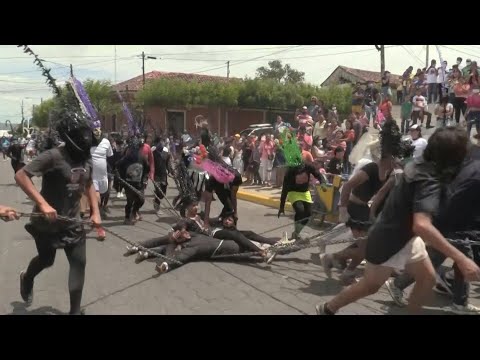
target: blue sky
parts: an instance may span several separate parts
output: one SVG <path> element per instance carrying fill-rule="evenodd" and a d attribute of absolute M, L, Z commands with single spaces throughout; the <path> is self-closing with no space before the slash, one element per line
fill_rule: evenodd
<path fill-rule="evenodd" d="M 139 56 L 143 50 L 148 55 L 159 58 L 146 61 L 146 72 L 154 70 L 162 71 L 191 72 L 204 74 L 226 76 L 227 70 L 226 62 L 230 61 L 230 76 L 235 77 L 254 76 L 257 68 L 267 64 L 269 60 L 279 59 L 295 68 L 304 72 L 307 81 L 318 85 L 339 65 L 368 70 L 378 71 L 380 67 L 380 56 L 373 45 L 196 45 L 58 45 L 29 45 L 52 69 L 52 74 L 59 82 L 67 80 L 69 75 L 69 64 L 73 65 L 75 75 L 82 80 L 89 78 L 110 80 L 119 82 L 141 74 L 141 60 Z M 33 58 L 25 54 L 14 45 L 0 45 L 0 123 L 8 119 L 15 123 L 21 119 L 21 104 L 23 99 L 25 117 L 31 116 L 32 105 L 39 104 L 41 98 L 47 99 L 52 96 L 39 70 L 33 63 Z M 386 69 L 400 75 L 410 64 L 416 68 L 425 66 L 426 45 L 386 45 Z M 476 45 L 439 45 L 442 56 L 451 65 L 459 55 L 464 59 L 480 60 L 480 46 Z M 430 57 L 438 60 L 439 56 L 436 45 L 430 45 Z"/>

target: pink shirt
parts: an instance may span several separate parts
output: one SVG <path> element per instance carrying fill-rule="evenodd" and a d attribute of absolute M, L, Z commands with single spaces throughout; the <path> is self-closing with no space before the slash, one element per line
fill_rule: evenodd
<path fill-rule="evenodd" d="M 469 96 L 468 95 L 466 102 L 468 108 L 472 108 L 472 107 L 476 108 L 480 108 L 480 94 L 473 94 Z"/>
<path fill-rule="evenodd" d="M 261 159 L 263 160 L 267 160 L 269 155 L 273 155 L 274 145 L 274 143 L 270 141 L 270 142 L 267 143 L 266 141 L 260 143 L 259 149 L 261 153 Z"/>

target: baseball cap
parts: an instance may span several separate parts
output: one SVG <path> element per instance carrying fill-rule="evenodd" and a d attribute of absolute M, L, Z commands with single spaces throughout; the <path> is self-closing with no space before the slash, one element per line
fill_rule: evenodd
<path fill-rule="evenodd" d="M 303 106 L 302 108 L 303 110 L 307 110 L 309 109 L 305 106 Z"/>
<path fill-rule="evenodd" d="M 421 130 L 421 126 L 417 124 L 412 125 L 409 129 L 410 130 Z"/>
<path fill-rule="evenodd" d="M 235 134 L 236 139 L 237 138 L 240 138 L 241 137 L 240 134 Z"/>

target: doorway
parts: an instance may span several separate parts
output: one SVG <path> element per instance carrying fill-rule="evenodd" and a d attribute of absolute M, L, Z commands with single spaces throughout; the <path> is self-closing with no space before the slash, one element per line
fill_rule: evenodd
<path fill-rule="evenodd" d="M 167 129 L 168 135 L 172 135 L 176 138 L 179 138 L 183 132 L 186 127 L 185 119 L 186 111 L 177 111 L 173 110 L 173 111 L 168 110 L 167 113 Z"/>

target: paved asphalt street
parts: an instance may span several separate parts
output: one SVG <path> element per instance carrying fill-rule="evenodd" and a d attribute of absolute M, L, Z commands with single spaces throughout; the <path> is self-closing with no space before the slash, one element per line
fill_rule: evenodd
<path fill-rule="evenodd" d="M 82 304 L 88 314 L 289 314 L 293 315 L 314 314 L 314 305 L 320 301 L 329 299 L 342 289 L 337 277 L 328 280 L 319 264 L 318 251 L 315 247 L 279 257 L 271 266 L 260 262 L 244 261 L 235 263 L 219 262 L 207 262 L 191 263 L 164 275 L 159 276 L 154 269 L 154 263 L 148 261 L 135 265 L 134 257 L 123 257 L 126 243 L 109 234 L 105 242 L 98 242 L 92 237 L 88 238 L 86 279 Z M 0 313 L 5 314 L 64 314 L 69 310 L 68 284 L 68 264 L 63 251 L 59 251 L 54 266 L 38 275 L 35 284 L 35 298 L 31 307 L 25 309 L 19 293 L 19 273 L 36 253 L 34 242 L 24 228 L 27 218 L 13 223 L 1 223 L 0 250 Z M 103 223 L 108 227 L 115 227 L 115 231 L 132 240 L 137 241 L 165 234 L 174 219 L 170 214 L 158 219 L 153 210 L 152 198 L 149 194 L 142 213 L 144 220 L 133 226 L 123 226 L 123 208 L 125 201 L 113 199 L 111 217 Z M 239 228 L 261 232 L 292 222 L 291 216 L 277 219 L 275 209 L 239 201 Z M 32 204 L 14 183 L 12 170 L 9 162 L 0 162 L 0 203 L 11 205 L 22 211 L 30 212 Z M 386 289 L 382 288 L 379 293 L 342 309 L 341 314 L 405 314 L 405 310 L 393 306 Z M 448 304 L 448 299 L 437 296 L 433 304 L 436 308 L 425 310 L 426 314 L 446 314 L 437 307 Z M 479 305 L 480 288 L 474 286 L 472 293 L 472 304 Z M 292 226 L 268 232 L 267 236 L 280 236 L 283 230 L 293 231 Z M 344 245 L 328 246 L 329 252 Z M 173 198 L 176 192 L 169 189 L 169 199 Z M 214 210 L 219 210 L 219 202 L 215 202 Z"/>

